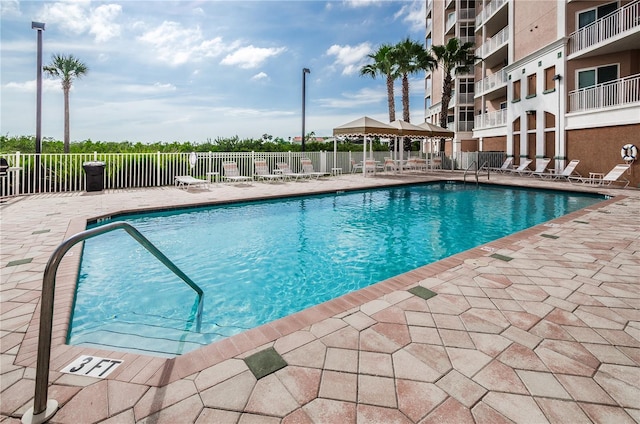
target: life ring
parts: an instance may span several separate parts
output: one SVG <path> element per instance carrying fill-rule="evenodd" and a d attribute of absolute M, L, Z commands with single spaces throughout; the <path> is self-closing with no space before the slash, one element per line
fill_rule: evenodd
<path fill-rule="evenodd" d="M 636 145 L 631 144 L 627 144 L 622 147 L 621 152 L 622 159 L 626 161 L 634 161 L 637 157 L 638 154 Z"/>

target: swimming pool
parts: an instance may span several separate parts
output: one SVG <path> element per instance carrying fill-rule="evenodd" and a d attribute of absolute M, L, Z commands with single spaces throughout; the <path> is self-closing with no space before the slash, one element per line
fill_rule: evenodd
<path fill-rule="evenodd" d="M 428 184 L 241 203 L 119 217 L 136 227 L 206 292 L 201 333 L 194 332 L 191 317 L 195 294 L 138 244 L 120 230 L 85 241 L 72 320 L 68 340 L 70 344 L 99 346 L 171 355 L 185 352 L 438 260 L 601 201 L 602 196 L 485 185 L 478 186 L 453 183 Z"/>

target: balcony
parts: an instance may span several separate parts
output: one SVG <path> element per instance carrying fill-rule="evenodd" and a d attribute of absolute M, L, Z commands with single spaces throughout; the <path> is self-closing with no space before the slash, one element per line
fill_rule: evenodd
<path fill-rule="evenodd" d="M 490 75 L 479 81 L 475 82 L 475 92 L 476 98 L 483 94 L 499 89 L 506 86 L 507 82 L 507 72 L 503 69 L 494 74 Z"/>
<path fill-rule="evenodd" d="M 505 26 L 505 27 L 492 37 L 484 42 L 481 46 L 476 49 L 475 54 L 477 56 L 484 59 L 489 56 L 500 48 L 504 46 L 508 43 L 509 39 L 509 26 Z"/>
<path fill-rule="evenodd" d="M 636 49 L 640 43 L 640 1 L 636 1 L 618 9 L 614 12 L 580 29 L 569 36 L 569 58 L 584 57 L 612 53 L 625 50 Z"/>
<path fill-rule="evenodd" d="M 480 11 L 476 17 L 475 25 L 477 31 L 483 23 L 487 20 L 505 4 L 509 0 L 494 0 L 489 3 Z"/>
<path fill-rule="evenodd" d="M 445 35 L 453 34 L 454 32 L 455 24 L 457 19 L 455 11 L 448 14 L 445 26 Z"/>
<path fill-rule="evenodd" d="M 494 127 L 503 126 L 507 125 L 507 109 L 502 109 L 475 116 L 474 129 L 478 130 L 478 129 Z"/>
<path fill-rule="evenodd" d="M 597 109 L 605 109 L 628 105 L 636 103 L 640 103 L 640 73 L 613 81 L 586 88 L 576 90 L 569 92 L 569 113 L 576 112 L 587 111 Z"/>
<path fill-rule="evenodd" d="M 456 104 L 461 105 L 469 104 L 473 104 L 474 102 L 474 93 L 458 93 L 456 101 Z"/>

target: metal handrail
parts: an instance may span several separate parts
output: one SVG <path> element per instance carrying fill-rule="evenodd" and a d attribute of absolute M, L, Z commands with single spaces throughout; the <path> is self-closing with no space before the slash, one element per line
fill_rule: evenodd
<path fill-rule="evenodd" d="M 134 227 L 126 222 L 114 222 L 78 233 L 64 241 L 56 249 L 51 256 L 45 268 L 43 280 L 39 332 L 34 401 L 34 407 L 29 409 L 22 417 L 22 423 L 41 423 L 46 421 L 54 415 L 58 407 L 58 403 L 54 400 L 47 400 L 48 380 L 52 330 L 53 308 L 55 292 L 55 278 L 58 267 L 65 254 L 76 244 L 89 238 L 118 229 L 123 229 L 195 291 L 198 295 L 197 320 L 197 331 L 200 330 L 204 294 L 202 289 L 185 274 L 167 257 Z"/>
<path fill-rule="evenodd" d="M 486 166 L 488 181 L 490 178 L 490 168 L 488 167 L 489 163 L 490 162 L 486 161 L 479 167 L 478 166 L 478 162 L 475 160 L 471 162 L 471 163 L 466 169 L 463 175 L 463 183 L 467 184 L 466 183 L 466 176 L 469 170 L 475 165 L 475 171 L 474 173 L 476 181 L 476 184 L 479 185 L 479 173 L 480 169 L 482 169 Z"/>

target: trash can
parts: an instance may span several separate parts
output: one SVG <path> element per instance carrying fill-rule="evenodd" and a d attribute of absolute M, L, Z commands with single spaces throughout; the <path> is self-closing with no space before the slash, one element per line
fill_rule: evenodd
<path fill-rule="evenodd" d="M 104 187 L 104 173 L 105 163 L 98 161 L 90 161 L 82 163 L 86 174 L 86 192 L 97 191 L 102 191 Z"/>

